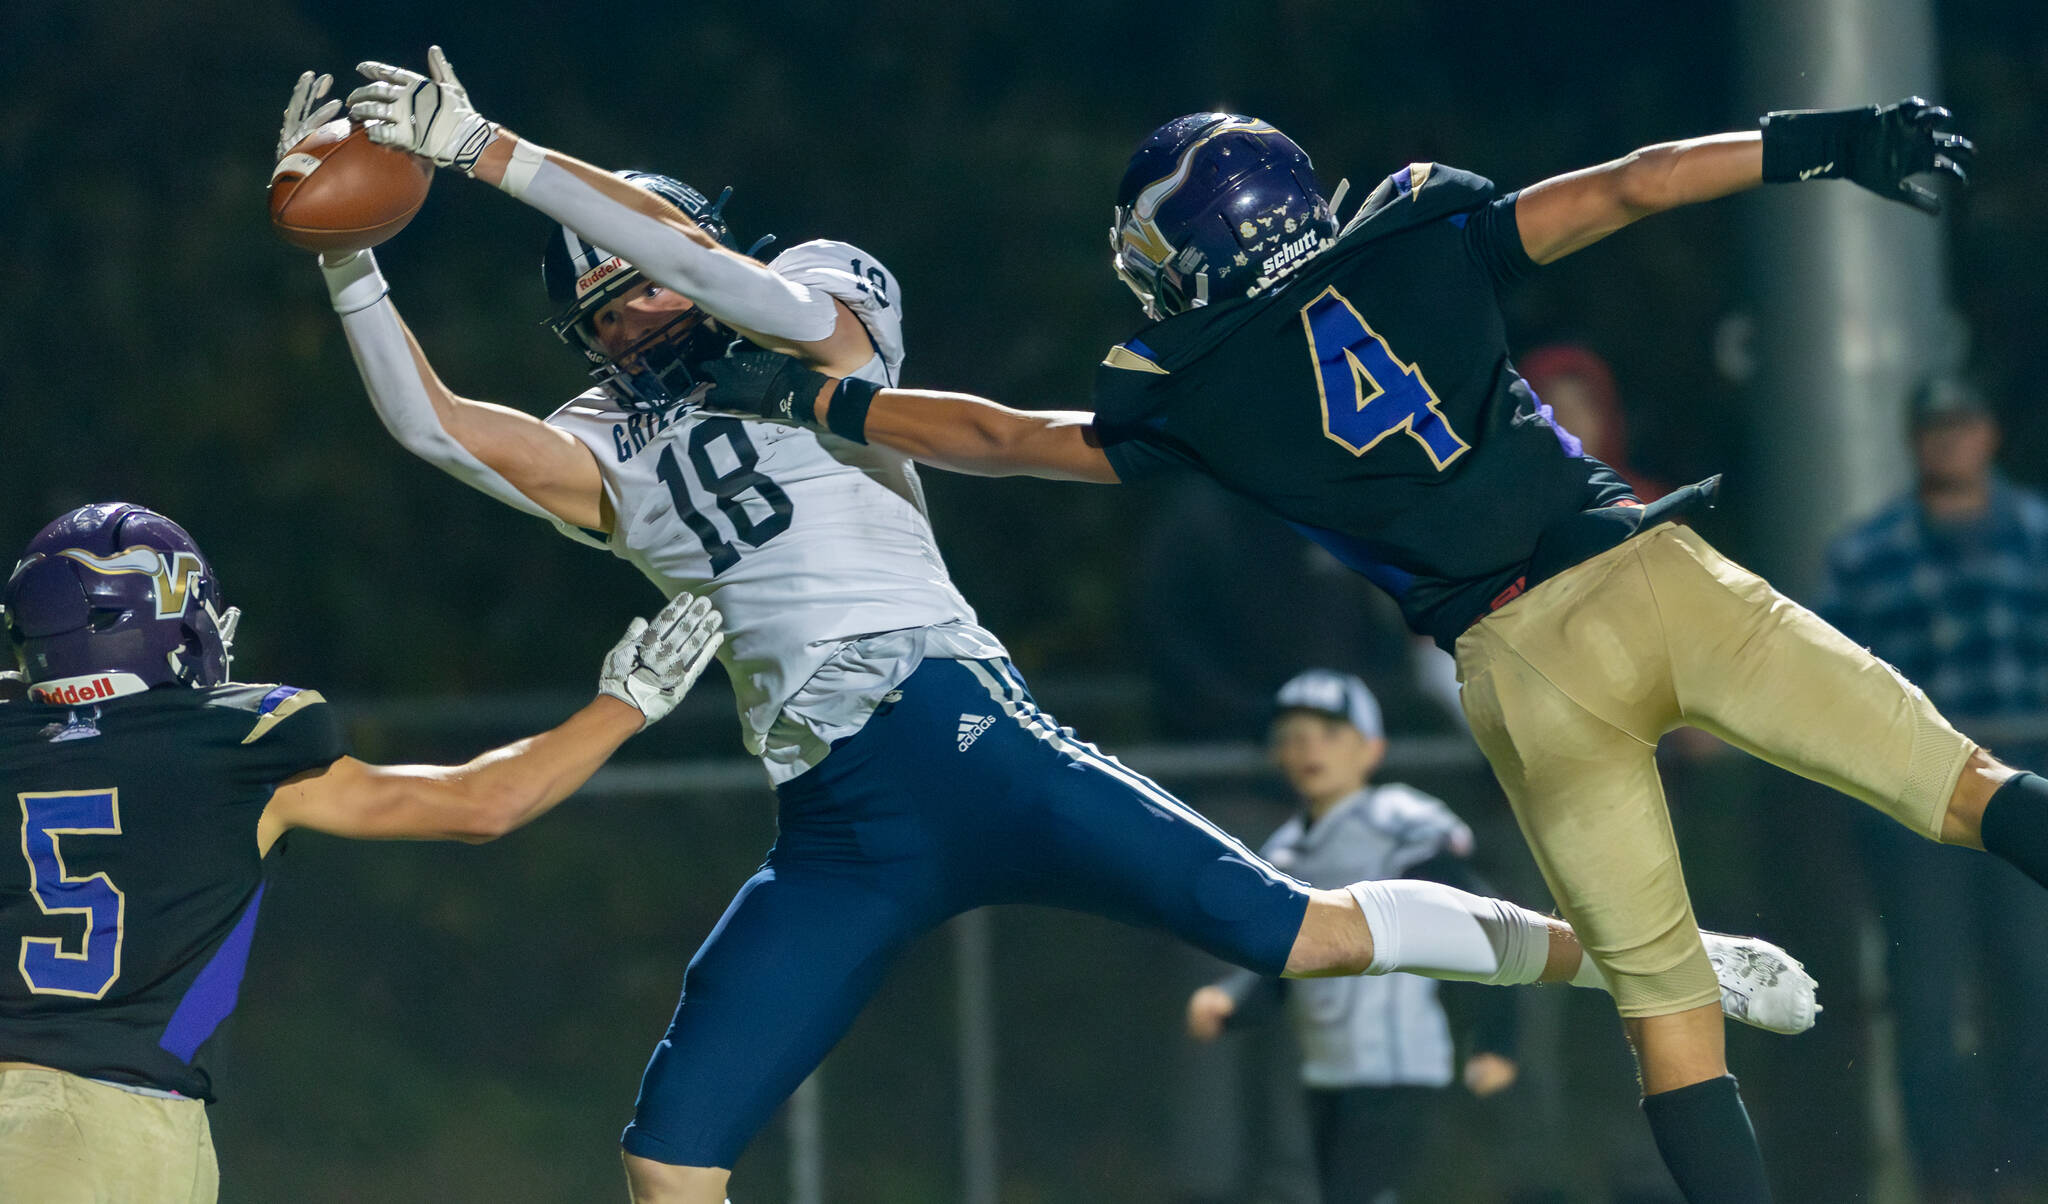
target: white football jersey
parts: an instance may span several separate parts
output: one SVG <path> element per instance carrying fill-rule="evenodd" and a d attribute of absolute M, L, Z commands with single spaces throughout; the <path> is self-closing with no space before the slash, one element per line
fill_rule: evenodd
<path fill-rule="evenodd" d="M 546 420 L 587 444 L 599 464 L 616 525 L 605 547 L 635 565 L 669 597 L 685 589 L 707 597 L 724 618 L 725 642 L 719 653 L 737 696 L 744 742 L 779 782 L 821 760 L 833 740 L 858 730 L 883 695 L 907 677 L 924 655 L 995 657 L 1006 655 L 953 584 L 938 551 L 914 465 L 897 452 L 802 428 L 679 408 L 656 414 L 625 410 L 608 390 L 599 387 L 577 397 Z M 815 240 L 790 249 L 770 263 L 773 271 L 843 301 L 866 325 L 876 353 L 855 375 L 880 384 L 894 384 L 904 354 L 894 277 L 865 253 L 845 243 Z"/>

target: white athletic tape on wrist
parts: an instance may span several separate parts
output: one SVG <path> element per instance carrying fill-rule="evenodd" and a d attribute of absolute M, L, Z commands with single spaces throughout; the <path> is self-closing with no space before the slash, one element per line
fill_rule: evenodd
<path fill-rule="evenodd" d="M 344 315 L 355 313 L 371 306 L 388 294 L 388 284 L 382 276 L 374 255 L 367 249 L 357 251 L 338 263 L 330 264 L 322 257 L 320 264 L 335 312 Z"/>
<path fill-rule="evenodd" d="M 541 165 L 547 161 L 548 149 L 522 139 L 515 143 L 510 153 L 510 160 L 505 169 L 498 185 L 502 191 L 516 198 L 523 195 Z"/>

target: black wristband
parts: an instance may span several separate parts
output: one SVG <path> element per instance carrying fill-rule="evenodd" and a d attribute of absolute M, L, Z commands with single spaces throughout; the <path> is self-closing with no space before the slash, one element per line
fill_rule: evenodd
<path fill-rule="evenodd" d="M 868 412 L 874 398 L 883 386 L 855 378 L 846 378 L 841 381 L 834 393 L 826 419 L 827 427 L 831 432 L 856 443 L 866 444 L 864 430 Z M 808 420 L 815 426 L 815 417 Z"/>
<path fill-rule="evenodd" d="M 801 385 L 793 391 L 790 406 L 790 417 L 798 423 L 815 429 L 819 426 L 816 414 L 816 403 L 824 378 L 823 374 L 806 371 Z"/>
<path fill-rule="evenodd" d="M 1853 150 L 1852 139 L 1859 128 L 1869 123 L 1877 111 L 1874 107 L 1854 109 L 1773 111 L 1761 118 L 1762 144 L 1762 177 L 1765 182 L 1795 182 L 1820 178 L 1840 178 L 1850 173 Z"/>

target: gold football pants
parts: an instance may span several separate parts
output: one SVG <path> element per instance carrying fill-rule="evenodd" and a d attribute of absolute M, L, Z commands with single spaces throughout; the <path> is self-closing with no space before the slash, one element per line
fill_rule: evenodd
<path fill-rule="evenodd" d="M 1930 839 L 1937 838 L 1948 800 L 1974 745 L 1942 719 L 1922 692 L 1873 655 L 1717 552 L 1690 529 L 1665 524 L 1561 573 L 1472 626 L 1455 645 L 1464 709 L 1560 909 L 1610 982 L 1621 1015 L 1633 1018 L 1670 1014 L 1717 1001 L 1717 981 L 1699 938 L 1653 753 L 1660 736 L 1678 726 L 1698 727 L 1762 759 L 1856 797 Z"/>
<path fill-rule="evenodd" d="M 0 1071 L 0 1201 L 42 1204 L 215 1204 L 219 1174 L 204 1103 L 195 1099 L 167 1099 L 141 1095 L 52 1069 L 17 1066 Z"/>

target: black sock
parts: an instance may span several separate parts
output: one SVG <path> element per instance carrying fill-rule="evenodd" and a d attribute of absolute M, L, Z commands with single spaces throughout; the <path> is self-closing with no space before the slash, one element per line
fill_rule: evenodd
<path fill-rule="evenodd" d="M 1666 1166 L 1689 1204 L 1768 1204 L 1772 1199 L 1757 1140 L 1734 1077 L 1726 1075 L 1678 1089 L 1645 1096 L 1641 1103 Z"/>
<path fill-rule="evenodd" d="M 2048 780 L 2034 773 L 2022 772 L 2009 779 L 1994 792 L 1987 804 L 1981 820 L 1981 837 L 1986 850 L 2010 863 L 2044 887 L 2048 887 Z"/>

